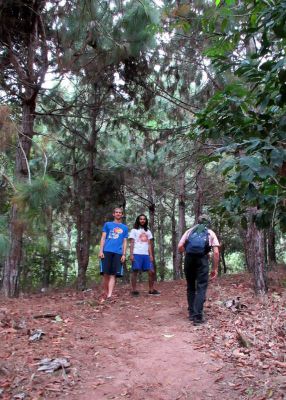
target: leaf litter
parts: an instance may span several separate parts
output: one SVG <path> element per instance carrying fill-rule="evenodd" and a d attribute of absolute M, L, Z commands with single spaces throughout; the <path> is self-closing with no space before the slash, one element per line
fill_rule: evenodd
<path fill-rule="evenodd" d="M 89 375 L 94 369 L 94 380 L 89 389 L 101 394 L 117 380 L 109 362 L 105 361 L 106 355 L 121 360 L 128 356 L 128 361 L 138 357 L 136 346 L 126 337 L 119 346 L 116 342 L 112 343 L 112 333 L 121 332 L 124 323 L 128 322 L 131 333 L 134 329 L 137 339 L 137 346 L 141 342 L 149 346 L 153 340 L 152 332 L 144 330 L 146 323 L 163 330 L 162 336 L 172 340 L 161 340 L 162 347 L 180 338 L 180 331 L 170 333 L 168 326 L 176 320 L 191 330 L 194 339 L 184 339 L 183 343 L 196 351 L 209 355 L 214 364 L 204 366 L 214 377 L 215 385 L 220 386 L 220 393 L 223 399 L 283 399 L 286 388 L 285 380 L 286 374 L 285 342 L 286 324 L 286 309 L 285 288 L 278 284 L 285 278 L 285 271 L 279 270 L 271 272 L 271 283 L 269 293 L 261 299 L 253 294 L 249 276 L 245 274 L 226 276 L 210 285 L 205 309 L 206 313 L 207 323 L 197 329 L 188 324 L 185 295 L 185 281 L 161 283 L 162 296 L 159 303 L 151 302 L 147 295 L 135 300 L 129 298 L 129 287 L 117 285 L 116 291 L 118 296 L 113 305 L 100 305 L 94 298 L 100 289 L 95 287 L 91 292 L 79 293 L 69 290 L 55 293 L 51 296 L 41 294 L 37 295 L 25 296 L 19 300 L 1 298 L 0 319 L 0 392 L 3 399 L 11 399 L 24 395 L 26 399 L 58 398 L 59 393 L 68 394 L 70 399 L 85 399 L 84 394 Z M 147 386 L 136 384 L 132 387 L 118 389 L 113 398 L 127 397 L 137 400 L 136 390 L 148 397 L 161 398 L 163 393 L 161 385 L 153 383 Z M 192 389 L 181 389 L 175 397 L 167 386 L 163 389 L 167 400 L 191 398 Z M 125 318 L 119 326 L 115 324 L 113 315 L 121 311 Z M 211 397 L 211 393 L 204 393 L 200 400 Z M 109 337 L 105 340 L 102 330 L 110 333 Z M 108 326 L 101 325 L 103 319 L 110 322 Z M 194 382 L 200 382 L 199 377 L 193 377 Z M 35 340 L 27 340 L 27 335 L 31 338 L 34 334 Z M 177 363 L 174 368 L 179 369 L 181 363 Z M 130 367 L 126 364 L 126 377 Z M 136 320 L 132 319 L 135 315 L 140 316 Z M 158 348 L 158 357 L 162 354 Z"/>

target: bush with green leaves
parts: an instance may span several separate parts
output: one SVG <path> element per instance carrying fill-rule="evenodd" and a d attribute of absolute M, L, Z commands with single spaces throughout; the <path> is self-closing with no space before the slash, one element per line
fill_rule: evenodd
<path fill-rule="evenodd" d="M 214 17 L 205 22 L 205 28 L 213 37 L 217 39 L 217 28 L 220 32 L 218 38 L 205 53 L 212 61 L 213 68 L 225 79 L 221 89 L 216 92 L 202 111 L 198 113 L 194 127 L 194 135 L 220 143 L 217 150 L 206 161 L 216 161 L 220 163 L 217 173 L 221 173 L 226 179 L 228 186 L 222 206 L 222 211 L 243 215 L 247 209 L 253 207 L 257 207 L 256 222 L 261 226 L 266 227 L 274 224 L 275 220 L 279 221 L 281 230 L 286 230 L 285 196 L 286 180 L 284 169 L 286 162 L 285 139 L 286 119 L 285 115 L 286 95 L 286 59 L 285 55 L 286 33 L 285 29 L 286 11 L 286 2 L 248 1 L 238 3 L 231 1 L 217 9 Z"/>

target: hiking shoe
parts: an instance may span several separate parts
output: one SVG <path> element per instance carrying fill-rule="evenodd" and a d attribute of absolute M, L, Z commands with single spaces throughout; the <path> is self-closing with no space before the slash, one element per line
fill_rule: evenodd
<path fill-rule="evenodd" d="M 139 296 L 139 291 L 131 291 L 131 295 L 135 297 L 138 296 Z"/>
<path fill-rule="evenodd" d="M 155 289 L 151 290 L 153 291 L 149 290 L 149 295 L 160 295 L 160 292 L 157 290 Z"/>
<path fill-rule="evenodd" d="M 193 318 L 193 322 L 194 326 L 198 326 L 205 323 L 206 322 L 205 319 L 201 318 Z"/>

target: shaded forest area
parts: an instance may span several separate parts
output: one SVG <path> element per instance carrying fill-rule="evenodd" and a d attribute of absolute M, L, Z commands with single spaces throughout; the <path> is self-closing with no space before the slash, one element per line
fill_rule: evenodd
<path fill-rule="evenodd" d="M 0 270 L 3 295 L 16 298 L 20 292 L 75 285 L 80 291 L 99 279 L 98 246 L 103 222 L 110 219 L 113 207 L 121 205 L 125 210 L 127 226 L 132 227 L 136 216 L 142 212 L 147 213 L 154 238 L 157 278 L 161 281 L 182 278 L 182 257 L 177 251 L 178 240 L 187 227 L 191 226 L 202 212 L 210 214 L 221 244 L 221 273 L 245 270 L 252 272 L 255 292 L 263 295 L 268 289 L 267 272 L 278 263 L 285 263 L 285 231 L 286 227 L 285 198 L 286 176 L 285 136 L 286 70 L 285 63 L 286 1 L 217 1 L 112 0 L 14 1 L 0 1 L 0 131 Z M 127 261 L 126 280 L 129 266 Z"/>

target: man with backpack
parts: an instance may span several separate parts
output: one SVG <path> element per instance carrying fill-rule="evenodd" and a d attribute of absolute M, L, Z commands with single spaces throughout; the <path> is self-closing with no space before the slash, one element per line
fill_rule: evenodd
<path fill-rule="evenodd" d="M 187 298 L 188 302 L 189 318 L 195 325 L 199 325 L 205 322 L 203 315 L 203 308 L 206 296 L 206 292 L 208 284 L 209 272 L 209 254 L 212 249 L 213 251 L 213 266 L 211 274 L 211 279 L 215 279 L 218 273 L 219 253 L 219 243 L 216 235 L 213 231 L 209 229 L 210 221 L 209 216 L 202 214 L 198 219 L 198 224 L 186 231 L 180 240 L 178 246 L 178 251 L 187 253 L 185 255 L 184 270 L 187 283 Z"/>

